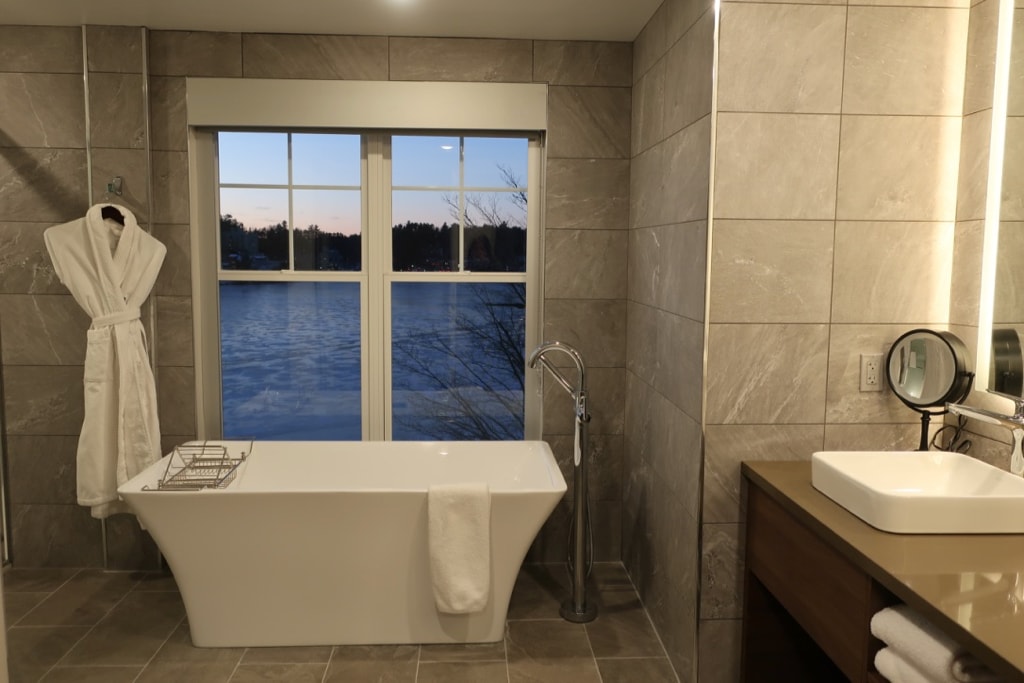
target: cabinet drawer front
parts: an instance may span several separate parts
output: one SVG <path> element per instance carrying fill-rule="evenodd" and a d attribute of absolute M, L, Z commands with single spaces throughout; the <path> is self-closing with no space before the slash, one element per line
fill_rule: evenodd
<path fill-rule="evenodd" d="M 793 517 L 767 495 L 755 487 L 749 487 L 746 561 L 748 567 L 851 681 L 862 681 L 869 666 L 869 625 L 872 603 L 870 578 Z"/>

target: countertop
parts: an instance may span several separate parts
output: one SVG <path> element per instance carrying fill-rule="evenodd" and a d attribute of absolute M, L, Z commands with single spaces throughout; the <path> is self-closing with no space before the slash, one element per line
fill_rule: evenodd
<path fill-rule="evenodd" d="M 903 602 L 911 606 L 1009 681 L 1024 681 L 1024 534 L 963 535 L 893 534 L 872 527 L 812 487 L 810 462 L 743 462 L 742 474 Z"/>

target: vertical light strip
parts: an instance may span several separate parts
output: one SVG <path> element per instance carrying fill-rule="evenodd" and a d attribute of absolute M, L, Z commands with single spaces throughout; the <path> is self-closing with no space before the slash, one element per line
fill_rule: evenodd
<path fill-rule="evenodd" d="M 981 269 L 976 372 L 978 378 L 986 378 L 986 385 L 975 389 L 986 390 L 990 387 L 991 339 L 994 311 L 994 302 L 1001 208 L 1001 197 L 1012 39 L 1014 0 L 999 0 L 990 138 L 988 178 L 986 193 L 983 248 Z"/>

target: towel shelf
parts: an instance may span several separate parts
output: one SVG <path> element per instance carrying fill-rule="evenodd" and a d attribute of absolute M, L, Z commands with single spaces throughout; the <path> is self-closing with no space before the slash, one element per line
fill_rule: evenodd
<path fill-rule="evenodd" d="M 236 456 L 229 454 L 227 447 L 221 444 L 191 443 L 176 446 L 168 457 L 164 476 L 158 480 L 156 490 L 163 491 L 193 491 L 211 488 L 224 488 L 233 480 L 238 468 L 245 460 L 252 449 L 251 440 L 246 448 Z M 153 490 L 146 486 L 143 490 Z"/>

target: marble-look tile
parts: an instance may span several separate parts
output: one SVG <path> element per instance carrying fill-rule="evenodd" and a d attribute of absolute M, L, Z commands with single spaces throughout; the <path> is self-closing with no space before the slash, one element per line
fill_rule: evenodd
<path fill-rule="evenodd" d="M 703 369 L 704 329 L 703 323 L 658 309 L 630 303 L 628 313 L 627 336 L 627 347 L 631 351 L 626 366 L 663 395 L 672 403 L 689 415 L 700 415 L 700 410 Z"/>
<path fill-rule="evenodd" d="M 134 683 L 144 668 L 137 666 L 90 666 L 68 667 L 56 666 L 47 673 L 40 683 Z M 194 683 L 195 679 L 188 679 Z"/>
<path fill-rule="evenodd" d="M 1024 41 L 1013 40 L 1010 49 L 1010 73 L 1015 82 L 1019 83 L 1020 74 L 1024 74 Z M 1009 89 L 1007 100 L 1007 116 L 1024 116 L 1024 90 L 1018 86 Z M 1013 34 L 1017 36 L 1024 35 L 1024 12 L 1015 11 L 1013 17 Z M 989 51 L 979 50 L 978 61 L 988 59 L 992 63 L 988 65 L 990 69 L 994 68 L 994 59 L 988 55 L 994 54 L 994 46 Z M 995 7 L 987 8 L 985 13 L 998 15 L 998 3 L 991 0 L 986 0 L 975 8 L 979 9 L 987 5 L 994 5 Z M 976 18 L 972 13 L 972 29 Z M 980 74 L 978 78 L 983 78 L 988 74 Z M 984 96 L 979 94 L 979 99 Z M 994 38 L 988 38 L 994 42 Z M 991 19 L 987 21 L 995 21 Z"/>
<path fill-rule="evenodd" d="M 960 117 L 882 116 L 844 115 L 843 119 L 839 158 L 838 196 L 836 203 L 836 217 L 845 220 L 951 220 L 955 217 L 957 175 L 961 129 Z"/>
<path fill-rule="evenodd" d="M 589 451 L 587 455 L 588 471 L 588 498 L 593 501 L 620 501 L 621 491 L 623 435 L 599 435 L 589 436 Z M 574 435 L 557 435 L 547 438 L 567 486 L 566 499 L 574 500 Z"/>
<path fill-rule="evenodd" d="M 978 321 L 979 311 L 984 235 L 984 221 L 964 221 L 956 223 L 955 230 L 950 295 L 950 311 L 949 320 L 952 325 L 971 325 Z M 996 293 L 1000 291 L 997 284 Z"/>
<path fill-rule="evenodd" d="M 993 302 L 993 321 L 996 325 L 1009 326 L 1021 323 L 1024 318 L 1024 310 L 1022 303 L 1024 292 L 1020 286 L 1024 283 L 1024 271 L 1021 267 L 1024 250 L 1024 223 L 1001 221 L 999 227 L 995 290 Z"/>
<path fill-rule="evenodd" d="M 598 299 L 618 299 L 626 290 L 626 253 L 628 233 L 624 230 L 559 230 L 548 232 L 545 236 L 545 297 L 563 299 L 581 298 Z"/>
<path fill-rule="evenodd" d="M 84 87 L 81 75 L 34 73 L 0 73 L 0 107 L 4 112 L 4 126 L 0 138 L 0 147 L 75 148 L 85 148 L 84 103 Z"/>
<path fill-rule="evenodd" d="M 626 306 L 623 300 L 575 299 L 547 299 L 544 304 L 543 339 L 563 341 L 576 348 L 581 354 L 589 367 L 622 367 L 625 363 L 626 327 Z M 557 365 L 571 366 L 571 360 L 567 357 L 551 359 Z"/>
<path fill-rule="evenodd" d="M 956 220 L 970 220 L 983 219 L 986 212 L 986 197 L 988 186 L 988 179 L 992 112 L 990 108 L 979 112 L 965 116 L 962 123 L 962 132 L 957 190 Z"/>
<path fill-rule="evenodd" d="M 61 664 L 74 665 L 145 665 L 182 621 L 185 615 L 184 606 L 179 595 L 171 592 L 129 592 L 67 655 Z"/>
<path fill-rule="evenodd" d="M 507 683 L 509 679 L 506 662 L 424 662 L 419 665 L 416 679 L 417 683 Z"/>
<path fill-rule="evenodd" d="M 75 567 L 55 567 L 51 568 L 39 567 L 26 568 L 9 565 L 3 569 L 3 589 L 5 597 L 11 593 L 25 592 L 34 593 L 51 593 L 57 590 L 76 575 L 85 570 Z"/>
<path fill-rule="evenodd" d="M 828 322 L 832 303 L 832 282 L 834 226 L 832 222 L 816 221 L 744 221 L 720 220 L 715 223 L 711 269 L 710 318 L 712 322 Z"/>
<path fill-rule="evenodd" d="M 8 435 L 79 435 L 83 416 L 83 366 L 5 366 L 3 378 L 4 386 L 5 418 Z"/>
<path fill-rule="evenodd" d="M 182 77 L 162 77 L 152 76 L 149 82 L 152 149 L 162 151 L 187 151 L 188 140 L 187 135 L 187 118 L 185 95 L 186 78 Z"/>
<path fill-rule="evenodd" d="M 740 524 L 706 524 L 702 524 L 702 545 L 701 598 L 700 615 L 701 619 L 741 618 L 743 584 L 743 556 Z"/>
<path fill-rule="evenodd" d="M 380 646 L 340 646 L 335 649 L 323 683 L 343 683 L 347 681 L 384 680 L 396 683 L 411 683 L 415 680 L 418 657 L 418 647 L 411 645 L 384 645 Z"/>
<path fill-rule="evenodd" d="M 551 86 L 548 91 L 548 124 L 547 153 L 549 158 L 628 158 L 630 153 L 630 128 L 631 92 L 630 88 L 602 87 Z"/>
<path fill-rule="evenodd" d="M 1022 184 L 1024 180 L 1024 149 L 1024 116 L 1015 116 L 1006 118 L 1006 129 L 1000 213 L 1001 221 L 1024 221 L 1024 190 Z"/>
<path fill-rule="evenodd" d="M 840 117 L 833 115 L 720 113 L 718 119 L 714 210 L 716 218 L 798 219 L 832 219 L 835 215 L 837 158 L 839 154 Z"/>
<path fill-rule="evenodd" d="M 31 628 L 13 627 L 6 632 L 7 666 L 12 681 L 37 681 L 68 652 L 71 647 L 89 631 L 88 627 L 61 627 Z"/>
<path fill-rule="evenodd" d="M 827 424 L 909 423 L 918 421 L 918 415 L 905 406 L 891 391 L 859 392 L 860 355 L 866 353 L 887 354 L 893 342 L 912 327 L 911 325 L 833 325 L 830 332 L 828 362 L 828 389 L 825 420 Z"/>
<path fill-rule="evenodd" d="M 235 665 L 239 662 L 246 651 L 246 648 L 204 648 L 196 647 L 192 643 L 189 625 L 186 621 L 180 624 L 164 643 L 154 657 L 152 663 L 166 664 L 171 662 L 196 664 L 201 663 L 221 663 Z"/>
<path fill-rule="evenodd" d="M 950 59 L 949 55 L 963 55 L 967 47 L 968 11 L 963 9 L 929 9 L 910 7 L 850 7 L 846 27 L 846 61 L 842 84 L 844 113 L 862 114 L 958 116 L 962 113 L 966 59 Z"/>
<path fill-rule="evenodd" d="M 15 625 L 27 614 L 41 602 L 48 597 L 48 593 L 11 592 L 5 591 L 3 596 L 4 606 L 3 615 L 5 626 L 8 628 Z"/>
<path fill-rule="evenodd" d="M 11 506 L 11 552 L 16 562 L 27 567 L 95 567 L 102 565 L 100 523 L 91 517 L 88 508 L 75 505 L 26 504 Z"/>
<path fill-rule="evenodd" d="M 166 246 L 167 252 L 154 288 L 154 292 L 159 295 L 172 296 L 190 296 L 192 291 L 191 284 L 191 260 L 190 229 L 188 225 L 171 225 L 158 223 L 153 226 L 153 236 Z M 0 240 L 2 240 L 2 231 L 0 231 Z"/>
<path fill-rule="evenodd" d="M 839 112 L 843 95 L 844 36 L 847 8 L 822 5 L 791 5 L 724 3 L 722 9 L 719 65 L 718 104 L 720 111 L 809 113 L 830 114 Z"/>
<path fill-rule="evenodd" d="M 38 72 L 43 73 L 63 73 L 82 74 L 82 37 L 81 28 L 77 26 L 34 26 L 8 25 L 0 27 L 0 61 L 4 71 L 18 73 Z"/>
<path fill-rule="evenodd" d="M 390 80 L 437 81 L 530 82 L 532 77 L 532 41 L 511 39 L 426 38 L 413 37 L 390 37 L 389 43 Z"/>
<path fill-rule="evenodd" d="M 915 450 L 919 446 L 920 436 L 920 426 L 916 424 L 826 424 L 825 428 L 823 450 L 855 450 L 882 451 Z M 933 430 L 941 425 L 936 425 Z"/>
<path fill-rule="evenodd" d="M 664 56 L 670 46 L 668 38 L 668 2 L 662 2 L 637 36 L 633 42 L 633 71 L 632 80 L 634 84 L 659 60 Z"/>
<path fill-rule="evenodd" d="M 522 567 L 517 575 L 509 606 L 508 620 L 558 619 L 559 604 L 570 591 L 570 580 L 567 568 L 564 563 L 550 564 L 527 562 Z"/>
<path fill-rule="evenodd" d="M 943 323 L 948 320 L 950 284 L 954 242 L 954 225 L 950 223 L 877 223 L 840 221 L 836 223 L 835 261 L 831 319 L 835 323 L 898 323 L 904 321 L 930 324 Z"/>
<path fill-rule="evenodd" d="M 143 80 L 140 74 L 122 74 L 92 73 L 89 77 L 89 98 L 91 130 L 91 146 L 95 148 L 128 148 L 141 149 L 145 147 L 145 122 Z"/>
<path fill-rule="evenodd" d="M 148 532 L 142 529 L 138 520 L 133 514 L 118 514 L 107 518 L 107 567 L 113 571 L 138 570 L 152 570 L 160 567 L 160 555 L 159 550 Z"/>
<path fill-rule="evenodd" d="M 187 152 L 169 151 L 152 153 L 152 170 L 154 195 L 153 200 L 154 210 L 153 223 L 167 223 L 186 224 L 190 223 L 188 184 L 189 180 L 188 157 Z"/>
<path fill-rule="evenodd" d="M 228 683 L 235 671 L 236 663 L 205 663 L 163 662 L 153 662 L 145 667 L 141 675 L 136 679 L 136 683 L 178 683 L 185 680 L 191 683 Z"/>
<path fill-rule="evenodd" d="M 66 288 L 59 282 L 45 248 L 43 233 L 51 224 L 47 222 L 43 223 L 0 222 L 0 293 L 11 294 L 57 294 L 67 292 Z"/>
<path fill-rule="evenodd" d="M 869 6 L 894 6 L 903 7 L 908 6 L 930 8 L 954 8 L 967 9 L 976 0 L 912 0 L 910 3 L 905 0 L 861 0 L 858 4 Z"/>
<path fill-rule="evenodd" d="M 624 383 L 624 368 L 594 368 L 587 371 L 589 400 L 588 407 L 591 414 L 590 434 L 621 434 L 623 427 L 623 415 L 625 398 Z M 543 433 L 547 436 L 562 434 L 572 434 L 574 427 L 574 407 L 572 399 L 556 381 L 546 379 L 544 391 L 544 408 Z"/>
<path fill-rule="evenodd" d="M 158 366 L 192 366 L 193 359 L 192 301 L 190 297 L 156 296 L 156 330 L 153 343 L 156 349 Z"/>
<path fill-rule="evenodd" d="M 149 67 L 151 76 L 242 77 L 242 58 L 241 33 L 156 30 L 149 34 Z"/>
<path fill-rule="evenodd" d="M 5 452 L 10 500 L 14 504 L 73 504 L 77 502 L 76 487 L 76 460 L 78 437 L 66 435 L 60 436 L 21 436 L 7 435 Z"/>
<path fill-rule="evenodd" d="M 173 434 L 190 434 L 195 432 L 195 380 L 193 367 L 158 367 L 158 399 L 159 419 L 162 433 Z"/>
<path fill-rule="evenodd" d="M 22 621 L 21 626 L 94 626 L 120 601 L 125 597 L 137 581 L 137 577 L 129 573 L 113 573 L 94 569 L 81 571 L 57 589 Z"/>
<path fill-rule="evenodd" d="M 635 157 L 665 139 L 665 99 L 667 60 L 662 58 L 653 67 L 638 80 L 631 90 L 630 155 Z"/>
<path fill-rule="evenodd" d="M 701 619 L 699 629 L 699 655 L 700 663 L 698 683 L 738 683 L 740 679 L 741 646 L 742 638 L 742 619 L 727 619 L 711 620 Z"/>
<path fill-rule="evenodd" d="M 38 295 L 0 294 L 0 338 L 2 342 L 2 362 L 6 365 L 83 365 L 85 356 L 86 332 L 91 320 L 70 295 Z"/>
<path fill-rule="evenodd" d="M 632 229 L 629 234 L 628 291 L 631 300 L 697 321 L 704 319 L 707 246 L 707 221 L 696 221 L 688 224 L 672 224 L 649 228 Z"/>
<path fill-rule="evenodd" d="M 628 87 L 632 85 L 632 43 L 623 42 L 560 41 L 538 40 L 533 42 L 533 80 L 553 85 L 620 86 Z"/>
<path fill-rule="evenodd" d="M 292 664 L 239 665 L 230 679 L 233 683 L 260 683 L 268 681 L 296 683 L 319 683 L 324 680 L 327 665 L 320 663 L 290 663 Z"/>
<path fill-rule="evenodd" d="M 809 461 L 812 454 L 823 448 L 824 426 L 819 425 L 708 425 L 705 434 L 706 439 L 703 481 L 703 522 L 718 524 L 733 524 L 741 522 L 742 489 L 741 472 L 741 461 L 784 460 Z"/>
<path fill-rule="evenodd" d="M 630 227 L 646 227 L 705 220 L 708 215 L 708 195 L 710 184 L 710 165 L 711 117 L 708 116 L 689 126 L 657 145 L 632 159 L 630 183 Z"/>
<path fill-rule="evenodd" d="M 87 25 L 86 31 L 89 72 L 129 73 L 136 74 L 142 73 L 143 67 L 143 27 Z"/>
<path fill-rule="evenodd" d="M 968 22 L 967 49 L 963 107 L 963 114 L 968 115 L 992 107 L 998 14 L 998 2 L 994 0 L 985 0 L 972 6 Z M 1011 65 L 1011 73 L 1022 73 L 1014 70 Z M 1024 49 L 1017 52 L 1024 57 Z M 1020 21 L 1019 12 L 1014 20 Z M 1014 41 L 1014 47 L 1021 41 Z"/>
<path fill-rule="evenodd" d="M 145 149 L 127 149 L 93 148 L 92 152 L 93 190 L 93 202 L 112 202 L 123 206 L 132 211 L 140 225 L 144 227 L 149 224 L 149 205 L 148 196 L 149 190 L 147 177 L 148 167 L 147 155 Z M 122 195 L 117 195 L 107 192 L 107 185 L 116 176 L 122 177 Z M 154 190 L 159 194 L 158 180 L 154 178 Z"/>
<path fill-rule="evenodd" d="M 297 647 L 255 647 L 246 649 L 241 660 L 243 664 L 278 664 L 324 662 L 330 661 L 332 653 L 332 646 L 301 646 Z"/>
<path fill-rule="evenodd" d="M 600 680 L 583 625 L 560 621 L 513 621 L 508 624 L 506 638 L 508 653 L 508 671 L 510 683 L 555 683 L 561 681 L 572 680 L 577 683 L 598 683 Z"/>
<path fill-rule="evenodd" d="M 18 147 L 6 149 L 0 155 L 0 213 L 5 221 L 20 222 L 43 222 L 56 223 L 68 221 L 83 216 L 89 204 L 86 176 L 86 153 L 84 149 L 47 149 Z M 0 147 L 5 147 L 4 134 L 0 132 Z"/>
<path fill-rule="evenodd" d="M 716 8 L 713 0 L 665 0 L 666 10 L 665 17 L 667 36 L 667 44 L 672 45 L 685 36 L 699 22 L 714 18 Z"/>
<path fill-rule="evenodd" d="M 544 203 L 546 230 L 561 229 L 579 230 L 590 229 L 622 229 L 628 226 L 630 162 L 625 159 L 550 159 L 547 164 Z"/>
<path fill-rule="evenodd" d="M 711 324 L 708 343 L 706 423 L 711 424 L 771 424 L 820 423 L 824 416 L 829 330 L 827 325 L 807 324 Z"/>
<path fill-rule="evenodd" d="M 420 662 L 476 662 L 500 660 L 504 665 L 505 653 L 504 640 L 493 643 L 480 643 L 428 644 L 420 645 Z"/>
<path fill-rule="evenodd" d="M 388 81 L 388 37 L 375 36 L 305 35 L 256 33 L 242 35 L 243 72 L 245 77 L 270 78 L 289 78 L 363 80 Z"/>
<path fill-rule="evenodd" d="M 677 683 L 678 680 L 667 657 L 660 658 L 597 659 L 597 663 L 603 683 Z"/>
<path fill-rule="evenodd" d="M 713 82 L 714 43 L 715 22 L 714 14 L 709 12 L 703 15 L 699 20 L 670 50 L 665 59 L 666 70 L 664 104 L 664 135 L 672 135 L 711 113 Z"/>

